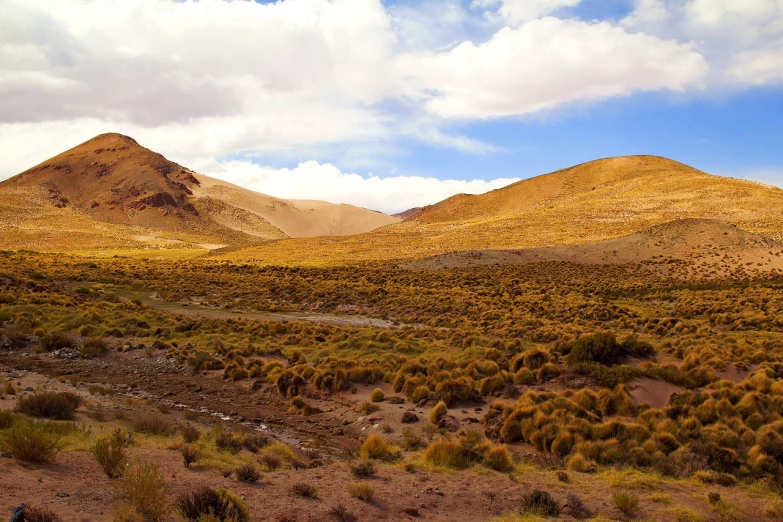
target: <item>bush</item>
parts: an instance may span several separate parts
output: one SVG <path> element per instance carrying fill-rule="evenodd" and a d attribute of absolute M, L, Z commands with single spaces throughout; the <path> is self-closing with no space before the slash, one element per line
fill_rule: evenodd
<path fill-rule="evenodd" d="M 33 422 L 25 419 L 16 422 L 4 435 L 1 441 L 3 449 L 11 454 L 17 459 L 28 462 L 44 463 L 54 461 L 60 445 L 60 435 L 55 432 L 49 424 L 41 422 Z"/>
<path fill-rule="evenodd" d="M 11 395 L 16 395 L 17 391 L 13 384 L 10 380 L 9 380 L 5 382 L 3 389 L 2 394 Z"/>
<path fill-rule="evenodd" d="M 382 402 L 385 398 L 385 394 L 384 393 L 380 388 L 375 388 L 372 392 L 370 396 L 370 401 L 374 403 Z"/>
<path fill-rule="evenodd" d="M 347 485 L 347 490 L 351 497 L 367 502 L 371 502 L 373 498 L 374 494 L 374 488 L 370 483 L 366 482 L 358 482 L 352 483 Z"/>
<path fill-rule="evenodd" d="M 133 421 L 132 427 L 136 432 L 159 436 L 166 436 L 171 435 L 174 431 L 173 427 L 167 419 L 158 415 L 142 417 Z"/>
<path fill-rule="evenodd" d="M 592 513 L 585 505 L 581 498 L 576 493 L 569 493 L 567 496 L 566 505 L 571 515 L 578 520 L 588 519 L 592 517 Z"/>
<path fill-rule="evenodd" d="M 183 457 L 183 462 L 185 467 L 189 468 L 191 464 L 195 463 L 198 459 L 200 455 L 199 451 L 191 445 L 186 445 L 181 448 L 181 453 Z"/>
<path fill-rule="evenodd" d="M 108 349 L 105 340 L 98 338 L 87 338 L 79 349 L 79 355 L 83 358 L 97 358 L 104 354 Z"/>
<path fill-rule="evenodd" d="M 23 511 L 23 522 L 61 522 L 62 518 L 52 511 L 44 508 L 37 508 L 26 506 Z"/>
<path fill-rule="evenodd" d="M 6 410 L 0 410 L 0 430 L 4 430 L 10 428 L 13 424 L 17 416 L 13 412 Z"/>
<path fill-rule="evenodd" d="M 561 512 L 561 506 L 549 493 L 541 490 L 535 490 L 522 496 L 520 511 L 524 514 L 532 514 L 544 517 L 558 517 Z"/>
<path fill-rule="evenodd" d="M 199 440 L 201 434 L 198 429 L 193 426 L 188 424 L 181 429 L 183 440 L 186 444 L 190 444 L 195 442 Z"/>
<path fill-rule="evenodd" d="M 179 496 L 175 502 L 175 508 L 179 516 L 186 521 L 190 522 L 207 521 L 234 522 L 248 522 L 250 518 L 249 511 L 244 502 L 235 494 L 225 489 L 215 489 L 203 486 Z"/>
<path fill-rule="evenodd" d="M 465 469 L 471 465 L 469 458 L 467 449 L 460 443 L 452 440 L 438 439 L 431 444 L 426 450 L 424 454 L 425 460 L 437 466 L 459 469 Z"/>
<path fill-rule="evenodd" d="M 612 494 L 612 499 L 616 507 L 625 515 L 631 517 L 637 515 L 641 510 L 639 498 L 633 494 L 625 492 L 616 492 Z"/>
<path fill-rule="evenodd" d="M 81 399 L 78 395 L 67 392 L 59 392 L 44 391 L 21 397 L 18 401 L 15 409 L 19 412 L 36 417 L 45 418 L 56 420 L 73 420 L 75 417 L 75 411 L 81 403 Z"/>
<path fill-rule="evenodd" d="M 502 472 L 507 472 L 512 470 L 514 466 L 512 456 L 505 445 L 496 445 L 491 448 L 484 459 L 484 464 L 490 468 Z"/>
<path fill-rule="evenodd" d="M 380 409 L 379 405 L 369 402 L 364 402 L 360 408 L 360 412 L 364 415 L 370 415 L 376 412 Z"/>
<path fill-rule="evenodd" d="M 439 424 L 441 419 L 445 416 L 448 410 L 446 403 L 444 401 L 440 401 L 432 410 L 429 417 L 431 423 L 435 425 Z"/>
<path fill-rule="evenodd" d="M 264 453 L 260 458 L 261 462 L 266 466 L 269 471 L 275 471 L 281 467 L 282 461 L 280 457 L 271 453 Z"/>
<path fill-rule="evenodd" d="M 317 489 L 313 485 L 306 483 L 295 483 L 290 489 L 290 494 L 295 497 L 313 499 L 317 499 L 318 497 Z"/>
<path fill-rule="evenodd" d="M 116 437 L 111 436 L 97 440 L 91 448 L 91 451 L 99 464 L 108 477 L 112 479 L 120 477 L 124 470 L 127 460 L 126 454 L 125 454 L 123 441 Z"/>
<path fill-rule="evenodd" d="M 235 472 L 235 474 L 238 480 L 244 483 L 252 484 L 258 481 L 261 477 L 261 475 L 257 469 L 253 465 L 247 464 L 238 468 Z"/>
<path fill-rule="evenodd" d="M 405 427 L 402 431 L 403 440 L 403 444 L 406 449 L 413 451 L 417 450 L 424 446 L 425 444 L 424 438 L 420 434 L 416 433 L 413 429 L 409 427 Z"/>
<path fill-rule="evenodd" d="M 46 352 L 50 352 L 55 350 L 67 348 L 73 348 L 73 343 L 64 332 L 53 332 L 46 335 L 40 339 L 41 349 Z"/>
<path fill-rule="evenodd" d="M 371 477 L 375 475 L 376 471 L 376 465 L 371 461 L 367 460 L 365 461 L 361 461 L 355 464 L 350 466 L 353 475 L 357 477 L 364 478 Z"/>
<path fill-rule="evenodd" d="M 398 459 L 401 452 L 399 448 L 389 443 L 382 435 L 376 434 L 371 434 L 362 444 L 360 448 L 360 456 L 364 459 L 374 459 L 388 461 L 392 461 Z"/>
<path fill-rule="evenodd" d="M 167 500 L 168 487 L 157 465 L 153 463 L 135 462 L 126 468 L 122 485 L 119 490 L 120 494 L 128 500 L 133 508 L 147 521 L 157 522 L 166 520 L 171 510 Z"/>
<path fill-rule="evenodd" d="M 356 517 L 349 511 L 345 505 L 341 504 L 337 504 L 330 508 L 328 512 L 329 516 L 340 522 L 352 522 L 356 520 Z"/>
<path fill-rule="evenodd" d="M 243 440 L 239 437 L 231 433 L 226 432 L 224 433 L 220 433 L 216 438 L 215 443 L 217 448 L 224 451 L 227 451 L 233 454 L 238 454 L 241 450 L 243 446 Z"/>

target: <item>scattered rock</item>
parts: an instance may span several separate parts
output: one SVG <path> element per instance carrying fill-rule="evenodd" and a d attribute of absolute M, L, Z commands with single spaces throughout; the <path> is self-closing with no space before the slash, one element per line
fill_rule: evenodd
<path fill-rule="evenodd" d="M 415 413 L 409 412 L 405 412 L 402 417 L 402 418 L 401 422 L 405 424 L 410 424 L 419 422 L 419 418 Z"/>
<path fill-rule="evenodd" d="M 405 403 L 405 399 L 401 397 L 397 396 L 387 397 L 386 402 L 387 402 L 391 404 L 403 404 Z"/>

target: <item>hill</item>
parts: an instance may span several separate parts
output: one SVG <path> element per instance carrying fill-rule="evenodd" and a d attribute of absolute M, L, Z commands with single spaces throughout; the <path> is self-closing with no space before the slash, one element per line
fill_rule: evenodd
<path fill-rule="evenodd" d="M 713 274 L 721 274 L 745 265 L 764 270 L 783 269 L 783 243 L 740 229 L 733 225 L 715 220 L 688 218 L 654 226 L 625 237 L 593 243 L 514 250 L 482 250 L 448 253 L 409 263 L 405 267 L 413 269 L 434 269 L 494 264 L 518 264 L 548 261 L 561 261 L 584 264 L 610 264 L 664 262 L 675 260 L 685 261 L 696 270 L 714 270 Z"/>
<path fill-rule="evenodd" d="M 313 264 L 384 259 L 421 259 L 448 252 L 488 249 L 518 249 L 597 242 L 631 235 L 641 230 L 682 218 L 712 219 L 731 223 L 745 230 L 778 240 L 783 239 L 783 190 L 754 182 L 711 175 L 669 159 L 652 156 L 632 156 L 598 160 L 522 181 L 482 195 L 458 195 L 427 207 L 400 223 L 339 241 L 329 238 L 288 241 L 231 254 L 233 259 L 257 259 L 285 263 L 308 262 Z"/>
<path fill-rule="evenodd" d="M 0 184 L 0 249 L 26 248 L 35 250 L 97 248 L 192 247 L 243 246 L 292 237 L 307 237 L 319 235 L 340 235 L 364 232 L 399 220 L 380 213 L 352 206 L 310 201 L 289 201 L 257 193 L 195 173 L 140 145 L 132 138 L 118 134 L 103 134 L 50 159 Z"/>

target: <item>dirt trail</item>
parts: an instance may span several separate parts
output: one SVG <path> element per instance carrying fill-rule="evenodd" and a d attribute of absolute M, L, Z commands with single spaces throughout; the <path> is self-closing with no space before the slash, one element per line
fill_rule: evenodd
<path fill-rule="evenodd" d="M 277 321 L 282 320 L 303 321 L 344 326 L 372 327 L 393 329 L 411 325 L 396 324 L 388 320 L 358 316 L 295 312 L 268 312 L 252 310 L 248 311 L 230 310 L 205 306 L 200 304 L 188 304 L 177 302 L 166 301 L 158 297 L 156 293 L 145 290 L 131 289 L 117 289 L 113 292 L 120 297 L 129 300 L 137 300 L 150 307 L 193 317 L 217 318 L 221 319 L 234 318 L 243 318 L 253 320 Z"/>

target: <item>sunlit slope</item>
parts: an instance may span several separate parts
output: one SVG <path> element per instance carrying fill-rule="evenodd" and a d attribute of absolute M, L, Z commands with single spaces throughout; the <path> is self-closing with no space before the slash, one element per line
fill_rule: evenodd
<path fill-rule="evenodd" d="M 713 176 L 674 161 L 654 156 L 634 156 L 598 160 L 530 179 L 481 195 L 458 195 L 423 209 L 419 214 L 400 223 L 382 228 L 373 232 L 335 241 L 331 238 L 287 241 L 227 254 L 234 259 L 254 259 L 262 262 L 307 263 L 315 264 L 361 260 L 422 258 L 446 252 L 485 249 L 513 249 L 586 243 L 627 236 L 645 228 L 683 218 L 718 219 L 773 239 L 783 239 L 783 191 L 777 188 L 743 180 Z"/>
<path fill-rule="evenodd" d="M 118 134 L 103 134 L 52 158 L 0 184 L 0 249 L 26 249 L 52 251 L 115 248 L 212 248 L 220 246 L 240 247 L 293 237 L 362 233 L 400 220 L 368 209 L 322 202 L 288 201 L 261 194 L 195 173 L 140 145 L 132 138 Z"/>

